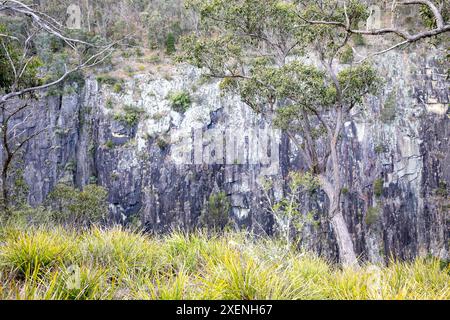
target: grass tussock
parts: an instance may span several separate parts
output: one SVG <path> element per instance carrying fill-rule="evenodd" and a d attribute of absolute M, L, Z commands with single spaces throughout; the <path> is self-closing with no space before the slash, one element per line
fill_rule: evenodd
<path fill-rule="evenodd" d="M 110 229 L 95 228 L 77 232 L 62 228 L 30 228 L 25 230 L 8 226 L 0 231 L 0 299 L 249 299 L 450 299 L 450 270 L 444 268 L 438 260 L 420 259 L 410 263 L 393 262 L 388 266 L 364 266 L 359 269 L 342 269 L 310 253 L 285 250 L 285 246 L 275 240 L 263 239 L 253 239 L 242 233 L 231 233 L 219 236 L 176 233 L 162 237 L 156 237 L 128 231 L 118 227 Z"/>

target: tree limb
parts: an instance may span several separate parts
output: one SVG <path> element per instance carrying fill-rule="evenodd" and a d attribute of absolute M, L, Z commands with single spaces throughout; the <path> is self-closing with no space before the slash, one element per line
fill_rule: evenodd
<path fill-rule="evenodd" d="M 402 1 L 397 3 L 397 5 L 425 5 L 429 7 L 433 14 L 436 20 L 436 28 L 420 32 L 414 34 L 395 28 L 386 28 L 366 30 L 351 29 L 348 23 L 348 17 L 346 17 L 347 23 L 337 21 L 317 20 L 310 20 L 305 18 L 298 14 L 298 17 L 310 25 L 326 25 L 340 27 L 350 34 L 355 34 L 376 36 L 388 34 L 394 34 L 405 40 L 395 45 L 371 55 L 372 56 L 382 54 L 408 43 L 413 43 L 423 39 L 430 38 L 450 31 L 450 24 L 446 24 L 439 9 L 434 5 L 432 1 L 424 0 L 412 0 L 410 1 Z M 367 59 L 365 57 L 361 62 Z"/>
<path fill-rule="evenodd" d="M 119 42 L 116 42 L 111 44 L 96 54 L 90 57 L 83 63 L 72 69 L 65 72 L 61 77 L 54 81 L 43 85 L 27 88 L 17 91 L 9 93 L 5 95 L 0 98 L 0 104 L 4 103 L 9 100 L 15 97 L 23 95 L 30 92 L 42 90 L 58 84 L 65 80 L 68 76 L 75 72 L 94 66 L 100 63 L 110 56 L 111 52 L 104 56 L 99 60 L 96 59 L 105 54 L 104 53 L 110 50 L 114 46 Z"/>
<path fill-rule="evenodd" d="M 48 130 L 50 128 L 48 127 L 47 127 L 43 129 L 38 131 L 24 139 L 11 153 L 11 158 L 13 158 L 22 147 L 28 142 L 42 133 Z"/>
<path fill-rule="evenodd" d="M 440 29 L 444 28 L 445 23 L 443 18 L 442 15 L 439 10 L 432 1 L 426 0 L 416 0 L 412 1 L 402 1 L 397 4 L 404 5 L 410 5 L 419 4 L 428 6 L 429 8 L 432 12 L 436 20 L 437 28 Z"/>
<path fill-rule="evenodd" d="M 30 18 L 35 24 L 41 27 L 49 33 L 54 35 L 61 39 L 74 49 L 76 44 L 81 44 L 93 47 L 94 45 L 90 43 L 81 40 L 68 37 L 64 36 L 60 27 L 55 25 L 53 21 L 56 21 L 53 19 L 49 19 L 48 16 L 44 15 L 25 4 L 21 2 L 14 0 L 7 0 L 0 3 L 0 11 L 9 10 L 15 13 L 21 14 L 26 16 Z"/>
<path fill-rule="evenodd" d="M 5 34 L 0 33 L 0 37 L 8 38 L 18 41 L 20 40 L 16 37 Z"/>
<path fill-rule="evenodd" d="M 410 43 L 406 40 L 392 46 L 388 48 L 371 54 L 355 62 L 357 64 L 359 64 L 375 56 L 383 54 L 395 49 L 399 47 Z"/>

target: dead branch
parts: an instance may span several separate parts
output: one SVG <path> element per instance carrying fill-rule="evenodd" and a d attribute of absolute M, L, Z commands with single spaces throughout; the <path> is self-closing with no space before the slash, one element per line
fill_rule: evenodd
<path fill-rule="evenodd" d="M 425 5 L 430 9 L 436 21 L 436 28 L 419 32 L 411 35 L 409 32 L 396 28 L 386 28 L 362 30 L 354 29 L 350 28 L 348 17 L 345 9 L 346 19 L 346 23 L 337 21 L 317 20 L 311 20 L 307 19 L 300 14 L 297 16 L 309 25 L 324 25 L 335 26 L 344 29 L 349 34 L 355 34 L 373 36 L 377 36 L 389 34 L 393 34 L 403 39 L 404 40 L 390 47 L 374 53 L 356 63 L 360 63 L 371 57 L 382 54 L 404 45 L 413 43 L 424 39 L 433 37 L 450 31 L 450 24 L 446 24 L 440 11 L 432 1 L 424 0 L 415 0 L 411 1 L 398 1 L 393 7 L 394 10 L 397 5 Z"/>

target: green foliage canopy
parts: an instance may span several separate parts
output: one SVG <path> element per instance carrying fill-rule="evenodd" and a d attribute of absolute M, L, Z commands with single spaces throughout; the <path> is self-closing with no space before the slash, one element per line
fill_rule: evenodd
<path fill-rule="evenodd" d="M 322 1 L 320 6 L 316 1 L 297 1 L 291 2 L 275 0 L 258 1 L 254 0 L 189 0 L 187 5 L 200 12 L 201 22 L 201 32 L 185 37 L 182 41 L 182 53 L 179 58 L 205 70 L 210 77 L 223 79 L 220 86 L 222 90 L 238 94 L 246 104 L 273 121 L 276 126 L 294 134 L 300 133 L 310 138 L 306 150 L 312 154 L 310 158 L 316 158 L 316 147 L 314 140 L 323 134 L 330 141 L 336 130 L 340 132 L 343 122 L 350 118 L 350 109 L 362 104 L 364 97 L 369 94 L 376 94 L 382 81 L 373 67 L 368 63 L 353 65 L 349 60 L 344 67 L 337 67 L 334 60 L 347 51 L 351 36 L 345 29 L 332 25 L 314 25 L 306 22 L 312 20 L 330 20 L 349 24 L 353 27 L 368 16 L 367 7 L 359 1 L 348 1 L 346 6 L 337 6 L 335 1 Z M 334 112 L 339 112 L 344 115 L 338 118 Z"/>

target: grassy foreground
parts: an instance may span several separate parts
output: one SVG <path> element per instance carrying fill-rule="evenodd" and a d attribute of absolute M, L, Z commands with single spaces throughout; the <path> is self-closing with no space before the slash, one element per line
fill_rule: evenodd
<path fill-rule="evenodd" d="M 243 234 L 229 234 L 213 237 L 175 233 L 165 237 L 146 236 L 119 228 L 105 229 L 94 228 L 87 231 L 79 232 L 56 228 L 31 228 L 26 230 L 11 227 L 0 230 L 0 299 L 450 299 L 450 270 L 444 270 L 438 261 L 420 259 L 411 263 L 393 263 L 388 267 L 365 266 L 358 270 L 342 270 L 311 254 L 291 251 L 287 253 L 282 245 L 273 240 L 263 239 L 251 239 Z"/>

